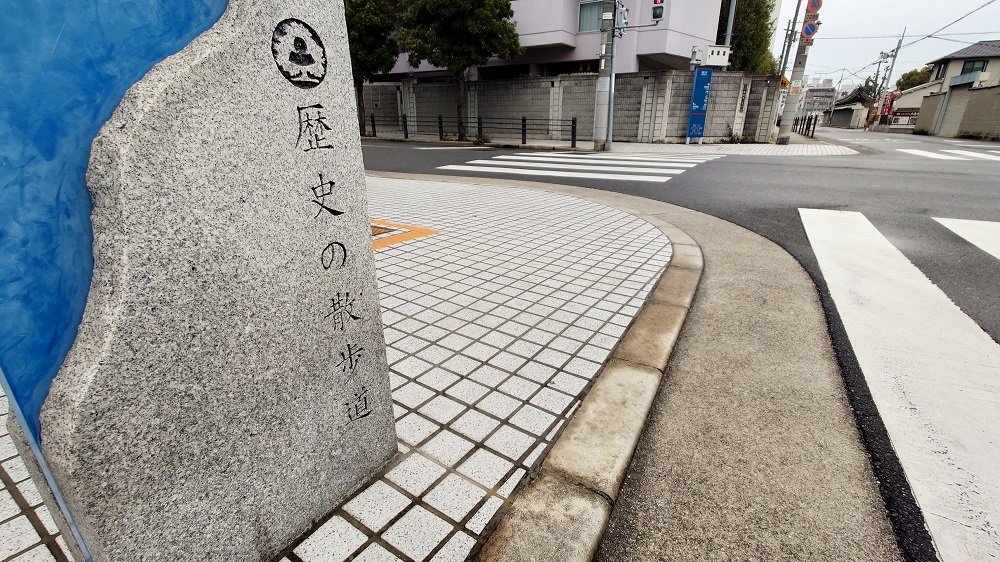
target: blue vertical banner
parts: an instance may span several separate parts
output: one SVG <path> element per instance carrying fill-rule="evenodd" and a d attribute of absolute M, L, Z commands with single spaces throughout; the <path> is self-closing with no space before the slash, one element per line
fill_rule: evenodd
<path fill-rule="evenodd" d="M 691 106 L 688 123 L 687 138 L 700 138 L 704 137 L 707 114 L 709 105 L 711 85 L 713 74 L 713 69 L 700 67 L 695 70 L 693 91 L 691 97 Z"/>

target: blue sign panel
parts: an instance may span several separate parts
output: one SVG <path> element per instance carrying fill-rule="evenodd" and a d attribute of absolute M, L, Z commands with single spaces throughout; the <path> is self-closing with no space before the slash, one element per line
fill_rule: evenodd
<path fill-rule="evenodd" d="M 687 138 L 704 138 L 706 119 L 709 105 L 711 84 L 713 73 L 712 68 L 702 68 L 700 67 L 695 70 L 695 79 L 691 99 L 691 108 L 689 116 Z"/>
<path fill-rule="evenodd" d="M 40 441 L 39 414 L 51 384 L 74 339 L 84 309 L 92 272 L 90 197 L 84 180 L 93 138 L 117 106 L 125 91 L 158 62 L 178 51 L 219 19 L 229 0 L 21 0 L 4 4 L 4 28 L 17 31 L 0 34 L 0 162 L 0 378 L 14 413 L 36 445 Z"/>

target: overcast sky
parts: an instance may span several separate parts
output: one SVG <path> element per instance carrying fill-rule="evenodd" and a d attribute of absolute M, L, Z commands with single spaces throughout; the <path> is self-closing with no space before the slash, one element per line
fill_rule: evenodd
<path fill-rule="evenodd" d="M 844 67 L 844 84 L 858 84 L 867 76 L 874 75 L 876 67 L 867 65 L 878 60 L 880 51 L 888 52 L 896 47 L 899 36 L 906 26 L 906 37 L 893 74 L 892 83 L 903 73 L 980 41 L 1000 39 L 1000 0 L 825 0 L 820 13 L 821 29 L 810 51 L 806 73 L 810 79 L 832 78 L 835 84 L 839 83 Z M 785 28 L 794 15 L 798 0 L 783 0 L 774 50 L 779 55 Z M 932 33 L 989 1 L 984 8 L 938 33 L 946 39 L 929 38 L 907 47 L 906 44 Z M 791 75 L 790 62 L 785 76 Z M 806 9 L 803 4 L 800 22 Z M 999 68 L 989 70 L 1000 72 Z"/>

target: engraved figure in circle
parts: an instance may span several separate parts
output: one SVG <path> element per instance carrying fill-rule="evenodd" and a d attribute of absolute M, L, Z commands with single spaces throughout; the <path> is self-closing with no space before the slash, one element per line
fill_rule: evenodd
<path fill-rule="evenodd" d="M 324 80 L 327 70 L 327 58 L 325 48 L 317 33 L 308 24 L 296 19 L 286 19 L 279 23 L 273 33 L 271 48 L 273 57 L 280 72 L 291 84 L 303 89 L 309 89 L 317 86 Z"/>

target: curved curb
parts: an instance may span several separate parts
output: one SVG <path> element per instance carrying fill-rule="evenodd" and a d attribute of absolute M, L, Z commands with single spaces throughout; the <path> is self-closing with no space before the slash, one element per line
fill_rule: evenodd
<path fill-rule="evenodd" d="M 538 469 L 511 495 L 509 508 L 493 521 L 494 530 L 475 559 L 482 561 L 590 561 L 597 551 L 668 362 L 699 285 L 704 265 L 701 247 L 685 232 L 654 214 L 659 203 L 649 201 L 640 208 L 627 205 L 629 197 L 558 185 L 490 179 L 370 172 L 373 176 L 533 188 L 573 195 L 630 213 L 656 226 L 669 239 L 673 250 L 671 260 L 641 309 L 612 352 L 580 406 L 562 432 Z"/>

